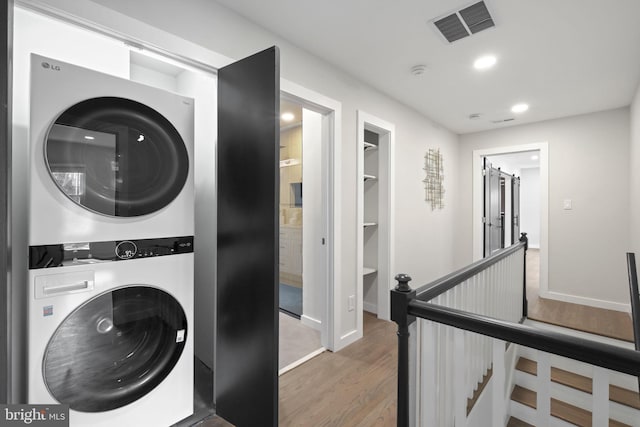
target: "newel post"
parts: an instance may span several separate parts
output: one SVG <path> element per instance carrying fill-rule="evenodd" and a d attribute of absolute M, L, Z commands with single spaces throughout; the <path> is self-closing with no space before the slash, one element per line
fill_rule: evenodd
<path fill-rule="evenodd" d="M 394 278 L 398 283 L 396 287 L 391 292 L 391 319 L 398 324 L 398 384 L 397 407 L 397 427 L 408 427 L 410 418 L 410 392 L 409 369 L 409 325 L 415 321 L 415 317 L 408 314 L 408 305 L 411 300 L 415 298 L 416 293 L 409 285 L 411 277 L 405 274 L 399 274 Z"/>

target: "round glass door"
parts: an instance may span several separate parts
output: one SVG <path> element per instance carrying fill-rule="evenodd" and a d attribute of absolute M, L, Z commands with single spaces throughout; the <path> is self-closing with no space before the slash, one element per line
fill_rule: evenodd
<path fill-rule="evenodd" d="M 158 289 L 144 286 L 133 286 L 114 290 L 96 297 L 73 311 L 55 331 L 46 348 L 43 363 L 43 374 L 46 386 L 54 398 L 62 404 L 68 404 L 71 409 L 82 412 L 100 412 L 115 409 L 135 401 L 148 393 L 162 382 L 178 362 L 186 341 L 187 327 L 185 313 L 177 300 L 167 293 Z"/>
<path fill-rule="evenodd" d="M 189 158 L 184 142 L 175 127 L 163 116 L 153 109 L 136 101 L 112 97 L 102 97 L 89 99 L 74 105 L 62 113 L 50 128 L 45 141 L 45 159 L 50 175 L 58 187 L 69 199 L 88 210 L 109 216 L 130 217 L 148 214 L 163 208 L 176 198 L 185 184 L 189 168 Z"/>

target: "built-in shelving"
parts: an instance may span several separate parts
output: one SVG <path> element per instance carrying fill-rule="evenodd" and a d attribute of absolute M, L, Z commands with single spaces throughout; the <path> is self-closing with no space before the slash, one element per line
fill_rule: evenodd
<path fill-rule="evenodd" d="M 362 236 L 363 252 L 362 266 L 363 276 L 363 310 L 377 313 L 378 260 L 378 223 L 379 185 L 378 176 L 379 172 L 378 161 L 380 153 L 379 148 L 379 135 L 365 128 L 364 139 L 361 143 L 363 160 L 362 178 L 366 184 L 363 189 L 363 204 L 362 219 L 364 231 Z"/>
<path fill-rule="evenodd" d="M 377 271 L 375 268 L 367 267 L 363 267 L 363 275 L 366 276 L 372 274 L 377 273 Z"/>
<path fill-rule="evenodd" d="M 394 184 L 393 162 L 395 125 L 358 110 L 357 137 L 357 220 L 356 224 L 357 246 L 356 250 L 357 270 L 356 297 L 357 327 L 360 334 L 363 330 L 363 311 L 376 314 L 380 319 L 390 319 L 390 290 L 395 286 L 392 279 L 395 272 L 393 264 L 393 211 L 394 201 L 393 192 Z"/>
<path fill-rule="evenodd" d="M 371 150 L 375 150 L 379 147 L 378 146 L 372 143 L 366 142 L 365 140 L 364 145 L 364 150 L 367 151 Z"/>

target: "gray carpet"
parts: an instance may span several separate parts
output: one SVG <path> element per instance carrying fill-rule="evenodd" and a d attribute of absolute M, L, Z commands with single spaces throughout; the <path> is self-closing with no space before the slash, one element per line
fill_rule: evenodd
<path fill-rule="evenodd" d="M 279 369 L 286 367 L 313 352 L 321 348 L 321 341 L 320 332 L 304 325 L 298 320 L 281 312 L 279 315 L 280 324 L 279 331 Z"/>

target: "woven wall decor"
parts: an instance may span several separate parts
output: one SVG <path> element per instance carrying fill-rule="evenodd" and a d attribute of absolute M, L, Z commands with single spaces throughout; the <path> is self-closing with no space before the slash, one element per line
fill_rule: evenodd
<path fill-rule="evenodd" d="M 443 157 L 439 150 L 440 149 L 428 149 L 425 155 L 425 164 L 424 169 L 426 173 L 426 177 L 423 181 L 425 185 L 425 200 L 431 204 L 432 211 L 433 209 L 444 209 L 444 194 L 445 192 L 443 184 L 444 177 L 443 170 Z"/>

